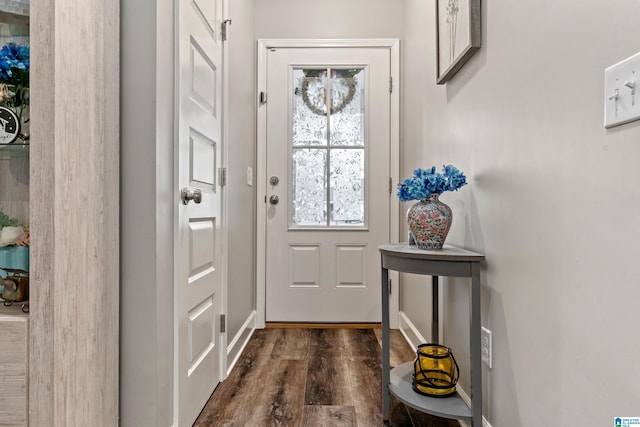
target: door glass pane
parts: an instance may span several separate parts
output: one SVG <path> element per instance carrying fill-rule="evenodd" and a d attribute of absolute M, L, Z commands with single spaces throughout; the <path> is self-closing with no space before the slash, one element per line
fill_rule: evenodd
<path fill-rule="evenodd" d="M 360 227 L 365 225 L 365 178 L 364 87 L 365 70 L 361 68 L 321 69 L 304 68 L 292 70 L 294 88 L 292 96 L 292 140 L 290 145 L 292 162 L 291 226 L 352 226 Z"/>
<path fill-rule="evenodd" d="M 331 87 L 330 93 L 331 97 L 332 113 L 330 119 L 330 141 L 331 145 L 364 145 L 364 86 L 365 71 L 362 69 L 342 69 L 340 70 L 332 70 Z"/>
<path fill-rule="evenodd" d="M 330 225 L 364 225 L 364 149 L 332 149 L 330 152 L 330 163 L 331 167 L 330 175 L 331 193 L 330 210 L 331 220 Z"/>
<path fill-rule="evenodd" d="M 302 69 L 293 69 L 293 80 L 295 89 L 293 94 L 292 111 L 292 137 L 293 145 L 310 145 L 319 144 L 326 145 L 327 137 L 327 121 L 325 103 L 325 94 L 327 85 L 326 70 Z"/>
<path fill-rule="evenodd" d="M 326 182 L 325 178 L 326 174 L 326 150 L 322 149 L 294 149 L 293 154 L 292 183 L 293 181 L 292 204 L 292 224 L 302 226 L 326 225 Z"/>

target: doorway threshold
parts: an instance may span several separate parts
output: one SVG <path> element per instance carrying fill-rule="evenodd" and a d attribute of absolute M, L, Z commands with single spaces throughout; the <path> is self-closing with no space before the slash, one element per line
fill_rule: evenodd
<path fill-rule="evenodd" d="M 324 323 L 290 322 L 267 322 L 264 327 L 268 329 L 272 328 L 291 329 L 297 328 L 300 329 L 381 329 L 381 323 Z"/>

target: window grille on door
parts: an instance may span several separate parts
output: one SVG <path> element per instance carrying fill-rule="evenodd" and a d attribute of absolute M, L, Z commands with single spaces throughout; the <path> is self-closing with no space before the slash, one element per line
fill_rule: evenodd
<path fill-rule="evenodd" d="M 290 207 L 292 228 L 327 227 L 350 227 L 363 228 L 366 224 L 366 167 L 365 120 L 365 68 L 323 68 L 294 68 L 292 73 L 294 87 L 291 114 L 291 188 Z"/>

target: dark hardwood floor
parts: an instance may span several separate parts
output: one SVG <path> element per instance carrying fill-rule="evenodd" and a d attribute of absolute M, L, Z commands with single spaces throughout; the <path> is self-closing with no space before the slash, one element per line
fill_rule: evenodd
<path fill-rule="evenodd" d="M 381 342 L 379 329 L 288 329 L 257 329 L 228 378 L 220 384 L 196 421 L 195 426 L 254 427 L 273 427 L 277 426 L 298 427 L 383 426 L 381 407 Z M 390 424 L 394 426 L 435 427 L 460 427 L 456 421 L 437 418 L 411 410 L 393 399 Z M 391 331 L 391 366 L 413 360 L 415 354 L 398 331 Z"/>

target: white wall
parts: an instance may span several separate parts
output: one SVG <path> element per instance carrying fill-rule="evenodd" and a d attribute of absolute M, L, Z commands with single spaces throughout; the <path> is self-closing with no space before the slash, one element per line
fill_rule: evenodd
<path fill-rule="evenodd" d="M 469 186 L 441 198 L 454 208 L 454 222 L 448 242 L 486 253 L 487 261 L 483 271 L 483 324 L 493 331 L 494 368 L 484 371 L 486 398 L 483 412 L 494 427 L 532 427 L 556 425 L 610 426 L 615 416 L 640 415 L 640 345 L 638 339 L 640 289 L 634 268 L 640 255 L 637 238 L 640 234 L 640 199 L 637 195 L 640 151 L 640 122 L 609 130 L 603 128 L 603 69 L 640 50 L 636 34 L 640 4 L 636 1 L 582 2 L 554 1 L 483 2 L 483 47 L 447 86 L 435 85 L 434 2 L 406 0 L 404 19 L 404 137 L 403 174 L 408 175 L 414 167 L 453 163 L 469 175 Z M 447 281 L 445 339 L 461 362 L 468 358 L 468 304 L 466 281 Z M 468 390 L 468 362 L 464 363 L 461 383 Z M 410 289 L 404 301 L 416 298 Z"/>
<path fill-rule="evenodd" d="M 256 233 L 255 208 L 255 186 L 247 185 L 247 168 L 251 167 L 255 172 L 255 137 L 256 127 L 255 110 L 256 106 L 255 83 L 256 53 L 254 33 L 254 0 L 230 0 L 227 16 L 233 21 L 228 27 L 228 71 L 227 75 L 228 83 L 227 157 L 228 165 L 227 207 L 228 245 L 227 257 L 228 263 L 228 288 L 227 343 L 231 343 L 237 336 L 237 345 L 229 349 L 231 360 L 237 355 L 251 330 L 243 326 L 255 310 L 255 237 Z"/>
<path fill-rule="evenodd" d="M 395 0 L 324 0 L 320 2 L 311 0 L 255 0 L 256 14 L 256 38 L 399 38 L 402 33 L 402 2 Z"/>
<path fill-rule="evenodd" d="M 122 2 L 121 24 L 121 210 L 120 236 L 121 240 L 120 365 L 120 425 L 124 427 L 149 425 L 168 426 L 172 422 L 173 316 L 173 210 L 175 204 L 173 174 L 173 90 L 173 50 L 165 48 L 173 44 L 173 32 L 166 30 L 173 27 L 172 0 L 138 0 Z"/>

